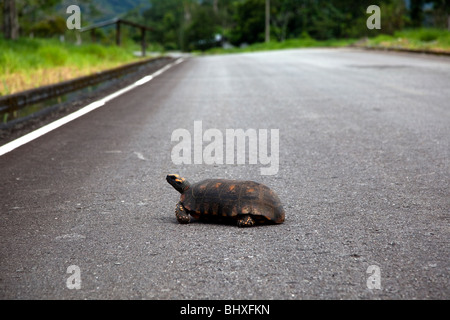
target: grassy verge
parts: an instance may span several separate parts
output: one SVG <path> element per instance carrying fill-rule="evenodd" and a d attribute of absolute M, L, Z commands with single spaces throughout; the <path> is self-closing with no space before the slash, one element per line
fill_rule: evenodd
<path fill-rule="evenodd" d="M 252 44 L 248 46 L 240 48 L 238 47 L 226 49 L 220 48 L 212 48 L 203 53 L 210 54 L 237 53 L 250 52 L 261 51 L 286 49 L 301 48 L 324 47 L 342 47 L 347 46 L 356 42 L 356 39 L 335 39 L 319 41 L 309 37 L 302 37 L 304 38 L 293 39 L 289 39 L 282 42 L 274 41 L 267 43 L 258 43 Z"/>
<path fill-rule="evenodd" d="M 24 38 L 13 41 L 0 39 L 0 95 L 5 95 L 45 85 L 56 83 L 116 67 L 125 63 L 136 61 L 139 58 L 133 57 L 133 50 L 140 50 L 132 45 L 128 45 L 124 47 L 108 46 L 93 44 L 86 44 L 79 46 L 50 39 L 32 39 Z"/>
<path fill-rule="evenodd" d="M 427 28 L 405 30 L 395 32 L 394 35 L 380 35 L 372 38 L 364 39 L 344 39 L 316 40 L 306 36 L 298 39 L 289 39 L 282 42 L 273 41 L 268 43 L 257 43 L 241 48 L 238 47 L 226 49 L 220 48 L 215 48 L 207 50 L 203 54 L 239 53 L 248 52 L 300 48 L 323 47 L 333 47 L 356 46 L 374 48 L 388 48 L 418 50 L 424 50 L 434 52 L 450 52 L 450 32 L 446 30 L 433 29 Z"/>
<path fill-rule="evenodd" d="M 396 32 L 392 35 L 382 35 L 360 42 L 358 45 L 369 47 L 382 48 L 405 49 L 412 50 L 422 50 L 434 52 L 446 52 L 450 53 L 450 32 L 446 30 L 433 29 L 421 28 L 423 29 L 404 30 Z"/>

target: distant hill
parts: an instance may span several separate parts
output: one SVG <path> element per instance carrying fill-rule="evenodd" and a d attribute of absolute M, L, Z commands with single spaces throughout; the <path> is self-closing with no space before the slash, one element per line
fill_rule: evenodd
<path fill-rule="evenodd" d="M 88 23 L 103 21 L 111 19 L 115 17 L 121 17 L 129 12 L 134 9 L 139 9 L 139 11 L 146 9 L 150 6 L 150 0 L 92 0 L 90 1 L 83 1 L 79 3 L 81 8 L 82 18 L 83 24 Z M 56 7 L 61 8 L 65 8 L 72 4 L 73 4 L 73 0 L 63 0 L 63 2 Z"/>
<path fill-rule="evenodd" d="M 148 0 L 95 0 L 94 2 L 97 9 L 101 12 L 103 17 L 100 20 L 108 19 L 122 16 L 131 10 L 137 8 L 148 8 L 150 1 Z"/>

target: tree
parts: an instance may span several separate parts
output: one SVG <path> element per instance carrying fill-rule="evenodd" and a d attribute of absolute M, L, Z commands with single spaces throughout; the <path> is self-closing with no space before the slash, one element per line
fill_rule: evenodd
<path fill-rule="evenodd" d="M 18 17 L 15 0 L 3 0 L 3 27 L 4 37 L 8 39 L 17 39 L 19 35 L 19 26 Z"/>
<path fill-rule="evenodd" d="M 431 1 L 433 4 L 433 16 L 434 24 L 436 27 L 443 28 L 448 28 L 449 31 L 450 29 L 450 1 L 446 0 L 435 0 Z"/>
<path fill-rule="evenodd" d="M 167 49 L 177 49 L 172 47 L 174 45 L 179 49 L 184 49 L 184 31 L 186 20 L 189 19 L 189 0 L 151 0 L 149 9 L 145 10 L 143 14 L 146 24 L 154 30 L 150 34 L 150 41 L 152 41 L 164 45 L 170 43 L 170 47 Z"/>
<path fill-rule="evenodd" d="M 247 0 L 243 1 L 235 1 L 235 11 L 234 20 L 235 24 L 230 34 L 231 42 L 235 44 L 262 42 L 265 40 L 265 0 Z"/>
<path fill-rule="evenodd" d="M 265 42 L 270 42 L 270 0 L 265 0 Z"/>
<path fill-rule="evenodd" d="M 406 20 L 406 8 L 405 4 L 403 0 L 393 0 L 381 3 L 381 9 L 383 13 L 382 18 L 382 29 L 383 33 L 390 34 L 394 34 L 395 31 L 400 30 L 404 27 Z"/>
<path fill-rule="evenodd" d="M 410 7 L 410 16 L 411 22 L 414 27 L 419 27 L 422 25 L 423 17 L 423 10 L 424 0 L 411 0 Z"/>
<path fill-rule="evenodd" d="M 217 32 L 217 24 L 216 24 L 214 8 L 210 6 L 202 5 L 195 7 L 192 15 L 191 20 L 186 29 L 186 41 L 188 50 L 198 49 L 203 50 L 211 48 L 214 44 L 214 37 Z"/>
<path fill-rule="evenodd" d="M 47 24 L 52 30 L 54 25 L 61 25 L 60 20 L 65 17 L 65 11 L 59 15 L 55 13 L 57 5 L 61 3 L 62 0 L 16 0 L 16 8 L 18 16 L 18 20 L 20 25 L 21 34 L 26 35 L 33 33 L 33 29 L 35 28 L 42 30 L 42 25 Z"/>
<path fill-rule="evenodd" d="M 289 28 L 289 24 L 292 19 L 300 16 L 300 8 L 299 1 L 295 0 L 272 0 L 271 3 L 271 20 L 270 18 L 272 28 L 271 31 L 276 36 L 278 41 L 284 41 L 288 36 Z"/>

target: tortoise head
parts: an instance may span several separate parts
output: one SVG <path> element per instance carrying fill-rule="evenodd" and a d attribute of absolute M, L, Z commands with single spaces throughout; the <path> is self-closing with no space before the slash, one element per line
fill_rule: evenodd
<path fill-rule="evenodd" d="M 166 178 L 167 182 L 173 186 L 176 190 L 182 194 L 183 193 L 190 187 L 190 183 L 185 179 L 181 177 L 177 174 L 168 174 Z"/>

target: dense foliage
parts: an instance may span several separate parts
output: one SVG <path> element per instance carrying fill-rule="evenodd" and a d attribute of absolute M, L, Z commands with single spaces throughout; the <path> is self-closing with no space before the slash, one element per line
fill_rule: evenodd
<path fill-rule="evenodd" d="M 117 16 L 150 26 L 154 30 L 148 35 L 148 42 L 160 44 L 166 49 L 201 50 L 221 44 L 225 41 L 235 46 L 263 42 L 265 38 L 265 10 L 266 0 L 129 0 L 125 1 L 107 0 L 81 0 L 77 1 L 59 0 L 16 0 L 21 32 L 22 35 L 32 34 L 38 36 L 54 36 L 65 32 L 65 6 L 77 3 L 81 6 L 83 15 L 83 26 L 95 21 Z M 407 27 L 416 27 L 425 26 L 446 29 L 450 14 L 450 0 L 382 0 L 376 2 L 381 8 L 382 30 L 370 30 L 365 26 L 368 15 L 366 11 L 368 6 L 373 4 L 374 0 L 270 0 L 270 32 L 272 40 L 280 41 L 310 37 L 314 39 L 323 40 L 375 36 L 381 33 L 390 34 Z M 112 38 L 107 35 L 115 30 L 105 30 L 100 35 L 105 39 Z M 138 31 L 130 30 L 128 35 L 137 39 L 139 35 Z"/>

